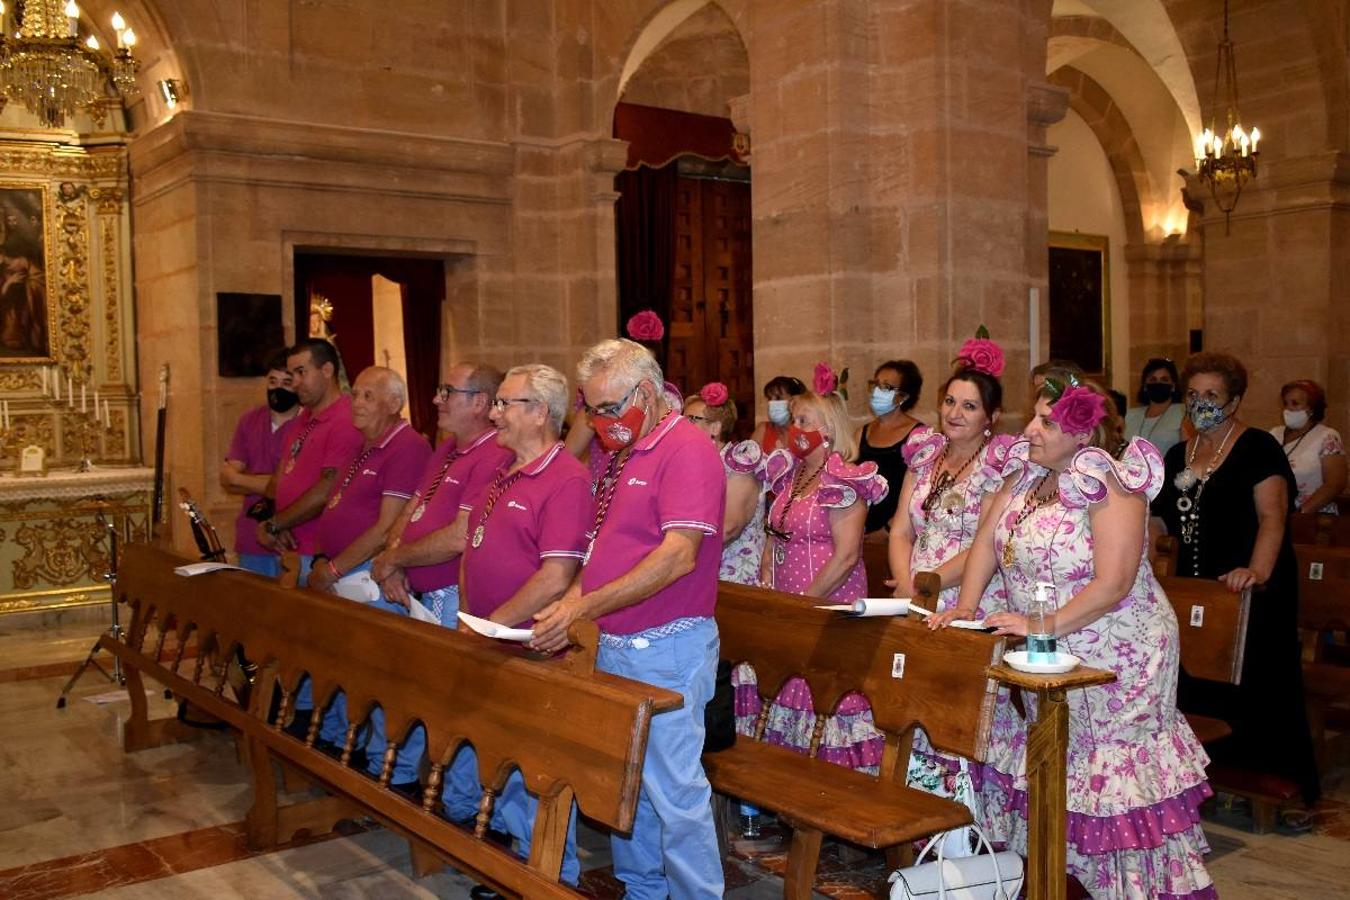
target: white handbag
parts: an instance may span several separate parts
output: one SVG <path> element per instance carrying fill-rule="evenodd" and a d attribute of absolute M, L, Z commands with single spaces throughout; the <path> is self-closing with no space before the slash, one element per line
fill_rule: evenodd
<path fill-rule="evenodd" d="M 938 834 L 931 838 L 920 853 L 914 865 L 897 870 L 890 875 L 890 900 L 916 900 L 920 898 L 937 898 L 941 900 L 1013 900 L 1020 892 L 1024 876 L 1023 858 L 1014 851 L 995 852 L 984 833 L 976 826 L 969 827 L 978 837 L 977 855 L 952 860 L 945 856 L 943 845 L 948 833 Z M 935 847 L 935 859 L 929 863 L 923 861 Z M 989 853 L 978 853 L 981 847 L 988 849 Z"/>

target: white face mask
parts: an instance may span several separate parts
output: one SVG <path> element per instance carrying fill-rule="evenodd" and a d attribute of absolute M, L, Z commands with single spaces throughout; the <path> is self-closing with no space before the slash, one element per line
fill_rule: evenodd
<path fill-rule="evenodd" d="M 1283 419 L 1285 424 L 1288 429 L 1297 431 L 1303 428 L 1307 425 L 1309 418 L 1309 412 L 1306 410 L 1293 410 L 1285 409 L 1283 412 Z"/>
<path fill-rule="evenodd" d="M 786 425 L 790 421 L 789 401 L 785 399 L 768 400 L 768 417 L 773 424 L 780 426 Z"/>

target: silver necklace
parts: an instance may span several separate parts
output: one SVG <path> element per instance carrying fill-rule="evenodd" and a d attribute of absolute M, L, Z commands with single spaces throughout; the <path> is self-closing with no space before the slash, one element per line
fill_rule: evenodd
<path fill-rule="evenodd" d="M 1182 543 L 1191 549 L 1192 576 L 1200 576 L 1200 552 L 1199 503 L 1207 482 L 1221 460 L 1229 439 L 1235 429 L 1236 422 L 1232 422 L 1202 475 L 1197 477 L 1191 467 L 1198 453 L 1199 435 L 1195 438 L 1187 453 L 1187 466 L 1174 479 L 1175 486 L 1181 492 L 1176 501 L 1176 507 L 1179 513 Z M 1193 499 L 1188 493 L 1194 486 L 1196 490 Z"/>

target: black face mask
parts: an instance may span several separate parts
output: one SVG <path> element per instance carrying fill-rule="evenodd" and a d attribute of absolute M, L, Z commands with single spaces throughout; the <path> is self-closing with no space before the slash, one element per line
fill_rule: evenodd
<path fill-rule="evenodd" d="M 298 402 L 298 395 L 293 391 L 283 388 L 268 388 L 267 393 L 267 403 L 271 410 L 278 413 L 285 413 L 294 407 Z"/>
<path fill-rule="evenodd" d="M 1171 384 L 1159 382 L 1150 382 L 1145 385 L 1145 395 L 1150 403 L 1162 403 L 1173 399 L 1174 393 L 1174 388 Z"/>

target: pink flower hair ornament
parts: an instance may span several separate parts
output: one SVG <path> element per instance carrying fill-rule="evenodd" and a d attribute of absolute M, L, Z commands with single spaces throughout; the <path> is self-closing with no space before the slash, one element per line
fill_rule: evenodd
<path fill-rule="evenodd" d="M 1088 387 L 1077 385 L 1073 385 L 1065 388 L 1051 407 L 1050 419 L 1056 423 L 1063 432 L 1074 435 L 1090 434 L 1106 417 L 1108 412 L 1105 398 Z"/>
<path fill-rule="evenodd" d="M 626 333 L 631 340 L 642 342 L 658 342 L 663 338 L 665 331 L 663 323 L 659 315 L 651 309 L 639 311 L 626 322 Z"/>
<path fill-rule="evenodd" d="M 995 378 L 1000 377 L 1005 368 L 1005 358 L 1001 346 L 986 337 L 974 337 L 966 340 L 960 348 L 954 362 L 958 366 L 985 374 Z"/>
<path fill-rule="evenodd" d="M 845 387 L 849 376 L 849 368 L 845 368 L 837 375 L 827 362 L 822 361 L 815 365 L 813 373 L 813 392 L 820 396 L 826 396 L 837 391 L 844 400 L 848 400 L 848 394 Z"/>
<path fill-rule="evenodd" d="M 712 382 L 702 387 L 699 392 L 699 396 L 708 406 L 719 407 L 725 404 L 729 397 L 729 391 L 725 384 L 718 382 Z"/>

